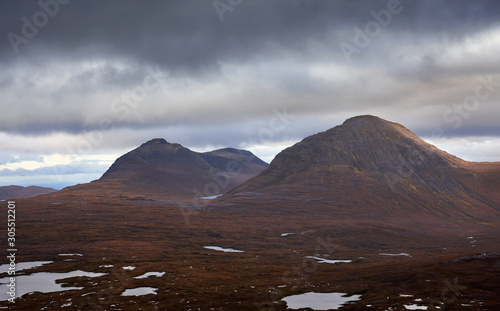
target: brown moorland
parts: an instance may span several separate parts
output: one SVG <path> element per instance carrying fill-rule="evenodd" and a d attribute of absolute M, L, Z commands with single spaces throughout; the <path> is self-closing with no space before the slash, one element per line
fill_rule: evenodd
<path fill-rule="evenodd" d="M 0 200 L 15 199 L 26 198 L 46 194 L 52 193 L 58 191 L 58 190 L 51 188 L 45 187 L 31 186 L 25 187 L 13 185 L 7 186 L 0 187 Z"/>
<path fill-rule="evenodd" d="M 65 285 L 77 286 L 83 289 L 49 293 L 33 293 L 16 300 L 15 305 L 2 301 L 0 305 L 20 310 L 287 310 L 283 297 L 309 292 L 338 292 L 361 295 L 360 300 L 346 304 L 339 310 L 406 310 L 417 305 L 432 310 L 497 310 L 500 290 L 500 203 L 499 199 L 500 163 L 475 163 L 463 161 L 424 142 L 402 126 L 371 116 L 363 116 L 347 120 L 343 125 L 309 137 L 280 153 L 262 173 L 214 200 L 194 200 L 163 197 L 132 200 L 130 196 L 96 196 L 93 188 L 72 193 L 63 192 L 16 201 L 18 261 L 49 260 L 54 263 L 20 273 L 85 271 L 106 273 L 98 278 L 77 277 L 64 280 Z M 156 295 L 122 296 L 123 290 L 143 286 L 158 288 Z M 151 271 L 166 272 L 162 277 L 133 278 Z M 245 252 L 220 252 L 203 246 L 219 246 Z M 317 258 L 352 261 L 344 263 L 322 263 Z M 134 270 L 122 269 L 134 265 Z M 67 257 L 63 254 L 82 254 Z"/>

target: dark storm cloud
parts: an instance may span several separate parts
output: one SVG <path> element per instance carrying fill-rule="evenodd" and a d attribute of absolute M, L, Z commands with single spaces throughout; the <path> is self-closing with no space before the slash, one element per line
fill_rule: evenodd
<path fill-rule="evenodd" d="M 22 36 L 23 16 L 32 21 L 35 14 L 43 9 L 35 2 L 10 1 L 2 4 L 1 19 L 2 38 L 0 48 L 3 61 L 10 61 L 17 56 L 35 57 L 39 62 L 53 53 L 62 57 L 82 57 L 94 54 L 116 54 L 148 63 L 159 64 L 170 70 L 182 72 L 215 70 L 220 62 L 234 62 L 247 61 L 258 56 L 263 57 L 262 53 L 303 53 L 315 55 L 315 51 L 309 50 L 307 44 L 313 39 L 320 41 L 335 55 L 339 54 L 338 44 L 343 40 L 351 39 L 354 27 L 362 27 L 374 18 L 370 15 L 370 10 L 379 11 L 387 8 L 387 1 L 247 1 L 224 13 L 224 22 L 220 20 L 212 1 L 153 1 L 145 3 L 138 1 L 72 1 L 67 4 L 57 4 L 58 10 L 28 43 L 19 45 L 19 54 L 15 54 L 7 35 L 11 32 Z M 459 36 L 480 29 L 497 21 L 500 8 L 495 1 L 409 1 L 401 0 L 402 16 L 395 18 L 391 29 L 414 37 L 427 34 L 450 37 Z M 42 3 L 57 3 L 56 0 L 46 1 Z"/>
<path fill-rule="evenodd" d="M 412 122 L 414 118 L 398 117 L 410 110 L 414 112 L 436 98 L 427 98 L 428 90 L 443 88 L 450 77 L 500 73 L 495 56 L 487 57 L 467 56 L 468 51 L 450 58 L 442 48 L 462 44 L 477 34 L 497 28 L 500 6 L 494 1 L 396 1 L 231 1 L 240 4 L 222 13 L 213 5 L 228 1 L 81 1 L 43 0 L 39 2 L 6 1 L 0 11 L 0 92 L 4 95 L 1 107 L 9 110 L 9 115 L 0 117 L 0 131 L 36 135 L 58 132 L 77 133 L 100 130 L 101 121 L 110 120 L 114 129 L 138 129 L 189 127 L 196 133 L 210 128 L 217 145 L 226 138 L 233 144 L 242 135 L 224 134 L 241 125 L 251 127 L 272 117 L 272 109 L 286 105 L 290 111 L 310 118 L 300 121 L 299 137 L 320 124 L 328 127 L 328 121 L 316 122 L 317 116 L 367 113 L 395 117 L 391 120 Z M 357 29 L 364 30 L 392 7 L 398 12 L 389 16 L 390 22 L 381 31 L 347 60 L 341 48 L 342 42 L 356 47 Z M 144 100 L 128 103 L 122 98 L 144 83 L 149 74 L 147 68 L 164 72 L 163 87 L 148 93 Z M 439 116 L 431 127 L 448 126 L 442 116 L 450 104 L 466 94 L 431 103 L 444 107 L 419 113 L 419 126 L 424 133 L 432 114 Z M 465 134 L 468 126 L 477 128 L 477 120 L 493 113 L 492 103 L 488 102 L 460 130 Z M 24 37 L 23 28 L 33 35 L 12 48 L 13 34 Z M 197 143 L 191 138 L 189 142 L 202 144 L 207 138 L 201 135 Z M 458 84 L 457 88 L 474 85 L 471 81 Z M 44 25 L 27 27 L 27 23 Z"/>

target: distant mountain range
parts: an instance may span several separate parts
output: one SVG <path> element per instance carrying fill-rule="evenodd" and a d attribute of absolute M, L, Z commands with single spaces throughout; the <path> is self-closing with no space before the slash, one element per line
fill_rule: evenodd
<path fill-rule="evenodd" d="M 263 171 L 269 165 L 248 151 L 228 148 L 202 153 L 195 152 L 176 143 L 168 143 L 165 139 L 158 138 L 149 141 L 117 159 L 98 181 L 66 188 L 61 191 L 61 195 L 69 194 L 74 195 L 80 194 L 102 196 L 143 199 L 192 199 L 215 196 L 226 192 Z"/>
<path fill-rule="evenodd" d="M 247 151 L 228 148 L 204 153 L 195 152 L 175 143 L 169 143 L 163 139 L 153 139 L 117 159 L 98 181 L 66 188 L 55 195 L 59 196 L 117 198 L 140 200 L 150 200 L 187 201 L 224 194 L 213 203 L 221 205 L 246 205 L 263 207 L 273 201 L 272 208 L 302 212 L 314 210 L 342 215 L 349 218 L 376 220 L 392 218 L 425 223 L 447 219 L 455 222 L 482 223 L 486 224 L 493 219 L 500 219 L 500 162 L 468 162 L 449 154 L 422 140 L 405 127 L 373 116 L 359 116 L 347 120 L 341 125 L 309 137 L 279 153 L 269 165 Z"/>
<path fill-rule="evenodd" d="M 349 214 L 354 217 L 378 219 L 386 216 L 391 217 L 397 214 L 419 215 L 418 221 L 425 221 L 426 217 L 433 217 L 482 222 L 486 222 L 493 217 L 500 218 L 500 162 L 467 162 L 438 149 L 419 138 L 404 126 L 372 116 L 359 116 L 347 120 L 341 125 L 309 137 L 278 154 L 267 169 L 256 177 L 237 187 L 224 196 L 219 200 L 235 204 L 250 201 L 254 202 L 256 198 L 274 202 L 284 201 L 287 207 L 293 202 L 293 209 L 327 207 L 332 213 Z"/>
<path fill-rule="evenodd" d="M 6 186 L 0 187 L 0 200 L 16 199 L 25 198 L 46 194 L 52 193 L 58 191 L 58 190 L 52 188 L 48 188 L 35 186 L 24 187 L 11 185 L 12 186 Z"/>

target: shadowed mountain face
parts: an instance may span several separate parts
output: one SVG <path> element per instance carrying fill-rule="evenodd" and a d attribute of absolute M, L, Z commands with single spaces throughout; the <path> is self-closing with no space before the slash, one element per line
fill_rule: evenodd
<path fill-rule="evenodd" d="M 253 197 L 281 199 L 288 198 L 301 201 L 312 208 L 319 206 L 329 206 L 338 211 L 349 209 L 350 215 L 375 218 L 388 214 L 401 213 L 445 217 L 457 220 L 464 219 L 479 221 L 486 221 L 493 216 L 498 217 L 500 213 L 499 186 L 500 163 L 476 163 L 464 161 L 441 150 L 425 142 L 401 125 L 389 122 L 374 116 L 359 116 L 347 120 L 341 125 L 309 137 L 278 154 L 268 168 L 258 176 L 233 190 L 221 199 L 230 202 L 241 202 Z"/>
<path fill-rule="evenodd" d="M 266 168 L 268 164 L 255 157 L 251 152 L 227 148 L 205 153 L 198 153 L 190 150 L 178 144 L 172 144 L 163 139 L 153 139 L 117 159 L 98 181 L 83 185 L 68 188 L 62 192 L 93 191 L 98 195 L 104 194 L 113 197 L 169 199 L 175 198 L 190 199 L 221 194 L 231 189 L 256 175 Z"/>
<path fill-rule="evenodd" d="M 13 186 L 8 186 L 0 187 L 0 200 L 15 199 L 26 198 L 46 194 L 52 193 L 57 191 L 56 189 L 43 187 L 34 186 L 24 187 L 11 185 Z"/>

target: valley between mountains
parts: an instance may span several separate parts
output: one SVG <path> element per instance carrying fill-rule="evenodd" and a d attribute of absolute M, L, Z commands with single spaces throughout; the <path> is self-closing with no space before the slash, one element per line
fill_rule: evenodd
<path fill-rule="evenodd" d="M 162 139 L 153 139 L 119 158 L 99 180 L 38 196 L 16 200 L 16 226 L 17 262 L 47 261 L 44 265 L 20 271 L 19 276 L 41 273 L 66 273 L 78 270 L 95 273 L 100 276 L 75 276 L 56 281 L 69 289 L 44 293 L 34 291 L 11 302 L 0 300 L 0 307 L 15 310 L 291 310 L 284 298 L 305 293 L 345 293 L 351 300 L 330 310 L 498 310 L 500 289 L 500 162 L 467 162 L 425 142 L 403 126 L 372 116 L 358 116 L 328 130 L 308 137 L 278 154 L 269 165 L 248 151 L 227 148 L 201 154 Z M 122 295 L 128 290 L 142 287 L 155 289 L 143 295 Z M 158 274 L 138 278 L 153 271 Z M 5 233 L 0 242 L 7 245 Z M 7 202 L 1 202 L 5 211 Z"/>

